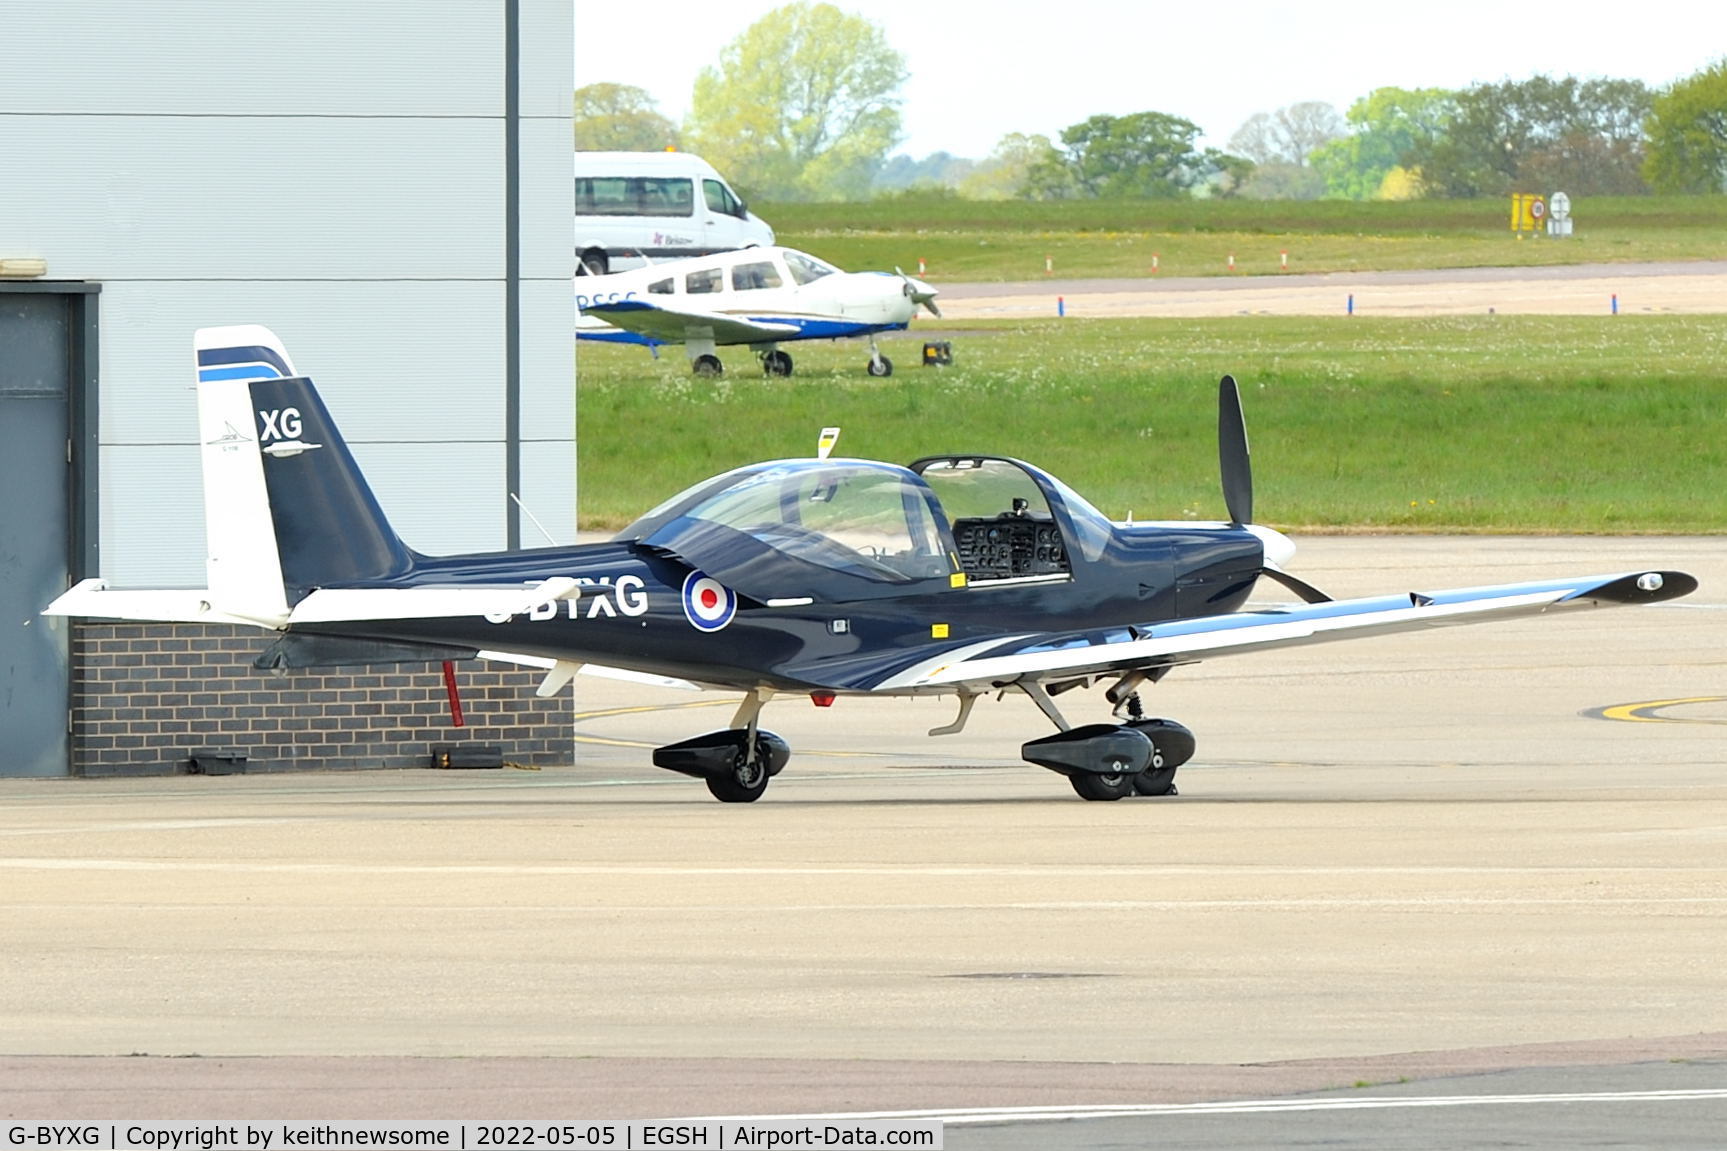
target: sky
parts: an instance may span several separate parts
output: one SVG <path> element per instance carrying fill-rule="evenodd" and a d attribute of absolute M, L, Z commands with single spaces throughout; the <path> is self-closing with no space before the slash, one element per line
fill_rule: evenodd
<path fill-rule="evenodd" d="M 906 60 L 909 77 L 902 90 L 903 140 L 895 150 L 920 158 L 937 150 L 980 159 L 1008 132 L 1041 133 L 1057 141 L 1061 129 L 1098 113 L 1165 112 L 1199 124 L 1204 144 L 1221 147 L 1248 116 L 1308 100 L 1325 101 L 1343 112 L 1355 99 L 1383 86 L 1457 88 L 1538 74 L 1639 79 L 1658 88 L 1727 56 L 1727 1 L 1679 0 L 1648 5 L 1572 0 L 1450 0 L 1421 4 L 1398 0 L 1309 0 L 1305 3 L 1272 3 L 1265 0 L 1039 0 L 832 0 L 844 11 L 875 22 Z M 643 6 L 575 0 L 576 86 L 606 81 L 646 88 L 666 116 L 682 121 L 697 74 L 749 25 L 787 0 L 656 0 Z"/>

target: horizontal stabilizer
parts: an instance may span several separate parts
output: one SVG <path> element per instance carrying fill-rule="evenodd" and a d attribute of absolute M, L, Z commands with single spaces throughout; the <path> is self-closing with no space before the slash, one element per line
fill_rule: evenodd
<path fill-rule="evenodd" d="M 219 611 L 212 607 L 209 589 L 111 589 L 100 578 L 91 578 L 82 581 L 58 597 L 42 611 L 43 615 L 153 622 L 209 623 L 278 627 L 283 621 L 281 617 L 265 619 Z"/>
<path fill-rule="evenodd" d="M 515 586 L 370 588 L 327 588 L 314 591 L 294 607 L 287 620 L 290 625 L 355 621 L 396 620 L 470 616 L 505 617 L 532 612 L 569 597 L 576 587 L 570 579 L 554 578 L 532 587 Z"/>

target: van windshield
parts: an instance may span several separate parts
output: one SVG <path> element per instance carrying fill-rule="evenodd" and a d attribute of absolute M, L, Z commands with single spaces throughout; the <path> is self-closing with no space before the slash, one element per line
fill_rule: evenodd
<path fill-rule="evenodd" d="M 712 211 L 742 219 L 745 215 L 744 206 L 723 182 L 713 179 L 703 179 L 704 195 L 708 208 Z"/>

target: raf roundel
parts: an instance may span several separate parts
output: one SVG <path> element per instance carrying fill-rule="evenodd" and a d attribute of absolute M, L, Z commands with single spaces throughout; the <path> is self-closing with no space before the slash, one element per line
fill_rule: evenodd
<path fill-rule="evenodd" d="M 730 623 L 735 613 L 737 601 L 735 593 L 717 581 L 699 571 L 692 571 L 684 582 L 682 590 L 683 609 L 690 623 L 699 630 L 709 632 L 721 630 Z"/>

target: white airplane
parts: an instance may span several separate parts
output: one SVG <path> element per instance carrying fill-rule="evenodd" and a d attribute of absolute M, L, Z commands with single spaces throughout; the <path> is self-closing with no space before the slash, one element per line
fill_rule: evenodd
<path fill-rule="evenodd" d="M 846 273 L 807 253 L 778 246 L 748 248 L 706 256 L 670 260 L 622 273 L 576 277 L 577 339 L 647 345 L 657 357 L 658 345 L 683 343 L 697 375 L 716 376 L 724 370 L 715 350 L 724 345 L 750 345 L 769 376 L 791 376 L 793 359 L 778 344 L 798 340 L 867 336 L 870 344 L 869 375 L 890 376 L 893 363 L 877 348 L 875 333 L 906 329 L 920 305 L 939 318 L 934 288 L 899 271 Z"/>

